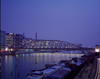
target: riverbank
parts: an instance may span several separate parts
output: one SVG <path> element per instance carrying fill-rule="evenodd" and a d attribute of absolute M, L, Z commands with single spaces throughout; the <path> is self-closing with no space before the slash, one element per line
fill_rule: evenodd
<path fill-rule="evenodd" d="M 19 51 L 15 53 L 15 55 L 18 54 L 25 54 L 36 53 L 40 52 L 41 53 L 60 53 L 65 54 L 63 53 L 70 54 L 82 54 L 81 51 L 76 52 L 78 51 L 63 51 L 61 52 L 62 51 L 58 52 L 54 51 L 56 52 L 48 51 Z M 1 56 L 6 55 L 12 55 L 12 52 L 8 51 L 4 52 L 1 52 Z"/>
<path fill-rule="evenodd" d="M 40 70 L 33 70 L 28 74 L 26 78 L 28 79 L 31 78 L 38 79 L 36 78 L 50 79 L 68 79 L 66 78 L 71 79 L 73 79 L 79 72 L 83 67 L 84 65 L 88 63 L 88 58 L 90 61 L 89 56 L 84 56 L 80 58 L 73 58 L 70 60 L 61 60 L 58 64 L 54 65 L 52 64 L 48 64 L 48 67 L 44 69 Z"/>

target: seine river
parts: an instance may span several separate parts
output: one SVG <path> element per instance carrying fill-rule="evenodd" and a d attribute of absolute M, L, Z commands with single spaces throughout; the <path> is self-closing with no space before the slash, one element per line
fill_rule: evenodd
<path fill-rule="evenodd" d="M 85 54 L 74 54 L 70 53 L 72 54 L 66 53 L 31 53 L 29 54 L 23 54 L 9 55 L 1 56 L 1 79 L 15 79 L 15 65 L 17 65 L 16 70 L 16 79 L 26 79 L 26 77 L 27 73 L 28 73 L 32 70 L 42 69 L 45 68 L 45 64 L 56 64 L 61 60 L 69 60 L 73 57 L 80 57 Z M 18 73 L 20 74 L 18 78 Z M 34 62 L 37 61 L 37 63 Z M 12 71 L 12 75 L 11 73 Z"/>

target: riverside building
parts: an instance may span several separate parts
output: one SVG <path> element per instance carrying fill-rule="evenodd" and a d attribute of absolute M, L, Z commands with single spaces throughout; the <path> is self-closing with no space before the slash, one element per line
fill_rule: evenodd
<path fill-rule="evenodd" d="M 18 46 L 22 46 L 23 42 L 23 35 L 19 34 L 11 33 L 6 33 L 6 45 L 9 46 L 15 47 Z"/>

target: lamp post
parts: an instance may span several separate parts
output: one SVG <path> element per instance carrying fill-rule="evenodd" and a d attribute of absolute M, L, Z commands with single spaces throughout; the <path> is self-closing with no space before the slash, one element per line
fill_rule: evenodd
<path fill-rule="evenodd" d="M 100 46 L 98 45 L 96 45 L 95 48 L 95 54 L 97 57 L 100 53 Z"/>

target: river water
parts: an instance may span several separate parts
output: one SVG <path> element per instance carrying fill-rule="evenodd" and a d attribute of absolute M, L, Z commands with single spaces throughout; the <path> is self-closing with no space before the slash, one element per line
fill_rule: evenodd
<path fill-rule="evenodd" d="M 72 54 L 66 53 L 31 53 L 29 54 L 23 54 L 9 55 L 1 56 L 1 79 L 15 79 L 15 65 L 17 65 L 16 70 L 16 79 L 26 79 L 26 77 L 27 73 L 28 73 L 32 70 L 42 69 L 45 68 L 45 64 L 56 64 L 61 60 L 69 60 L 73 57 L 80 57 L 85 54 L 74 54 L 70 53 Z M 18 73 L 20 74 L 18 78 Z M 36 61 L 37 63 L 34 62 Z M 11 73 L 12 71 L 12 75 Z"/>

